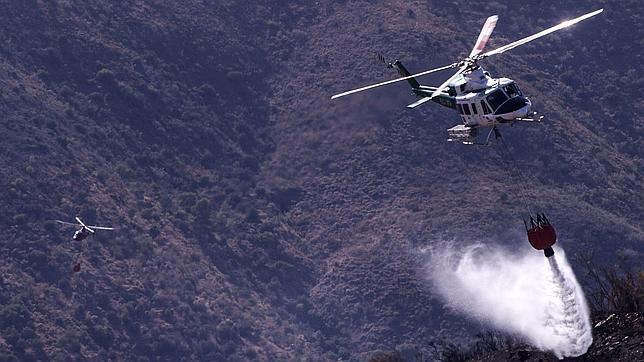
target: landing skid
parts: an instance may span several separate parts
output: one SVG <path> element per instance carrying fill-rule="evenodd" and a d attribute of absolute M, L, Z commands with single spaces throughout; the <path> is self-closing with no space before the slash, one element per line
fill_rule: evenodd
<path fill-rule="evenodd" d="M 495 139 L 501 138 L 501 135 L 496 126 L 492 127 L 485 138 L 485 142 L 481 143 L 476 141 L 478 135 L 479 129 L 478 127 L 467 127 L 462 125 L 458 125 L 448 130 L 448 134 L 450 135 L 449 142 L 460 142 L 465 145 L 488 146 L 491 144 L 492 133 L 495 135 Z"/>
<path fill-rule="evenodd" d="M 496 126 L 500 123 L 495 123 L 488 133 L 485 139 L 485 142 L 477 142 L 476 140 L 478 137 L 481 127 L 460 125 L 455 126 L 447 130 L 449 135 L 448 142 L 460 142 L 465 145 L 487 146 L 491 145 L 492 134 L 494 134 L 496 139 L 500 139 L 501 135 Z M 537 112 L 532 112 L 529 117 L 517 118 L 511 121 L 505 121 L 500 124 L 508 124 L 513 127 L 518 122 L 541 123 L 544 121 L 544 116 Z"/>
<path fill-rule="evenodd" d="M 461 142 L 466 145 L 485 146 L 490 146 L 492 142 L 490 140 L 493 133 L 495 135 L 495 139 L 500 139 L 501 135 L 497 128 L 496 127 L 492 127 L 488 133 L 488 134 L 484 143 L 470 142 Z"/>
<path fill-rule="evenodd" d="M 519 118 L 515 119 L 518 121 L 527 122 L 532 122 L 539 123 L 543 122 L 544 118 L 544 115 L 542 115 L 536 111 L 531 114 L 531 117 L 527 118 Z"/>

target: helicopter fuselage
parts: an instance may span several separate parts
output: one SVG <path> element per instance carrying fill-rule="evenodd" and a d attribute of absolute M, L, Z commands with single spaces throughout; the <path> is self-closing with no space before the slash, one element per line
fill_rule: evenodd
<path fill-rule="evenodd" d="M 449 108 L 455 109 L 459 114 L 465 127 L 493 127 L 501 123 L 520 121 L 528 115 L 532 104 L 530 100 L 524 96 L 514 81 L 507 78 L 492 78 L 479 66 L 478 68 L 468 73 L 463 74 L 451 83 L 448 91 L 432 98 L 433 101 Z M 418 97 L 428 97 L 436 88 L 421 86 L 413 91 Z"/>
<path fill-rule="evenodd" d="M 89 236 L 90 234 L 90 232 L 83 227 L 82 229 L 76 230 L 72 238 L 75 241 L 79 241 L 83 240 Z"/>

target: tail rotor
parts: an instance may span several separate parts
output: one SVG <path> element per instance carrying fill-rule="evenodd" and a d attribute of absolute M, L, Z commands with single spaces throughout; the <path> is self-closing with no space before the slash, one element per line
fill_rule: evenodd
<path fill-rule="evenodd" d="M 382 54 L 378 53 L 376 53 L 376 57 L 378 61 L 382 63 L 388 68 L 393 68 L 395 62 L 387 61 L 387 60 Z"/>

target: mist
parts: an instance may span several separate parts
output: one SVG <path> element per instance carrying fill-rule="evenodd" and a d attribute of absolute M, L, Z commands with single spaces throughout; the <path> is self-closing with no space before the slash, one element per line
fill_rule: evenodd
<path fill-rule="evenodd" d="M 518 337 L 541 350 L 553 352 L 558 358 L 579 356 L 587 351 L 592 342 L 592 334 L 588 308 L 582 290 L 575 277 L 562 249 L 555 247 L 555 256 L 546 259 L 543 254 L 527 247 L 520 249 L 518 253 L 512 253 L 498 246 L 476 245 L 460 250 L 447 248 L 439 252 L 429 250 L 427 268 L 434 290 L 450 308 L 471 318 Z"/>

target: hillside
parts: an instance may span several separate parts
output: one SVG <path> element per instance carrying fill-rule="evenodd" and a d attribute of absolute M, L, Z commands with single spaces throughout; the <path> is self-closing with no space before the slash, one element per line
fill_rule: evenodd
<path fill-rule="evenodd" d="M 640 313 L 611 313 L 597 316 L 594 322 L 594 342 L 586 354 L 576 358 L 565 358 L 564 361 L 635 361 L 644 359 L 644 352 L 641 348 L 642 338 L 644 331 L 644 316 Z M 553 355 L 539 351 L 524 345 L 496 346 L 488 344 L 488 348 L 501 347 L 498 351 L 486 352 L 466 360 L 479 361 L 545 361 L 559 361 Z M 395 356 L 395 352 L 389 356 Z"/>
<path fill-rule="evenodd" d="M 458 1 L 390 1 L 383 5 L 368 1 L 273 2 L 212 4 L 195 0 L 179 2 L 11 2 L 0 15 L 0 106 L 2 111 L 0 155 L 0 253 L 0 359 L 186 359 L 225 360 L 318 358 L 322 360 L 365 358 L 377 350 L 415 349 L 431 355 L 433 343 L 442 337 L 467 337 L 468 321 L 445 312 L 425 281 L 421 248 L 451 242 L 467 244 L 475 241 L 526 248 L 516 181 L 505 172 L 495 148 L 470 148 L 445 142 L 445 130 L 458 122 L 457 114 L 433 104 L 412 110 L 403 107 L 414 100 L 405 83 L 331 102 L 330 94 L 396 76 L 373 60 L 376 51 L 401 60 L 413 72 L 450 63 L 470 50 L 484 18 L 496 12 L 501 17 L 488 47 L 493 48 L 595 8 L 605 7 L 603 15 L 484 63 L 491 74 L 514 78 L 548 119 L 544 126 L 506 128 L 503 132 L 522 171 L 527 174 L 530 198 L 550 215 L 568 253 L 593 250 L 600 263 L 641 259 L 643 234 L 642 81 L 640 2 L 518 5 L 493 1 L 473 10 Z M 83 271 L 70 273 L 81 245 L 70 242 L 73 230 L 59 227 L 52 219 L 70 220 L 79 214 L 87 223 L 117 226 L 118 231 L 99 233 L 84 244 Z M 423 83 L 438 85 L 448 73 L 421 78 Z"/>

